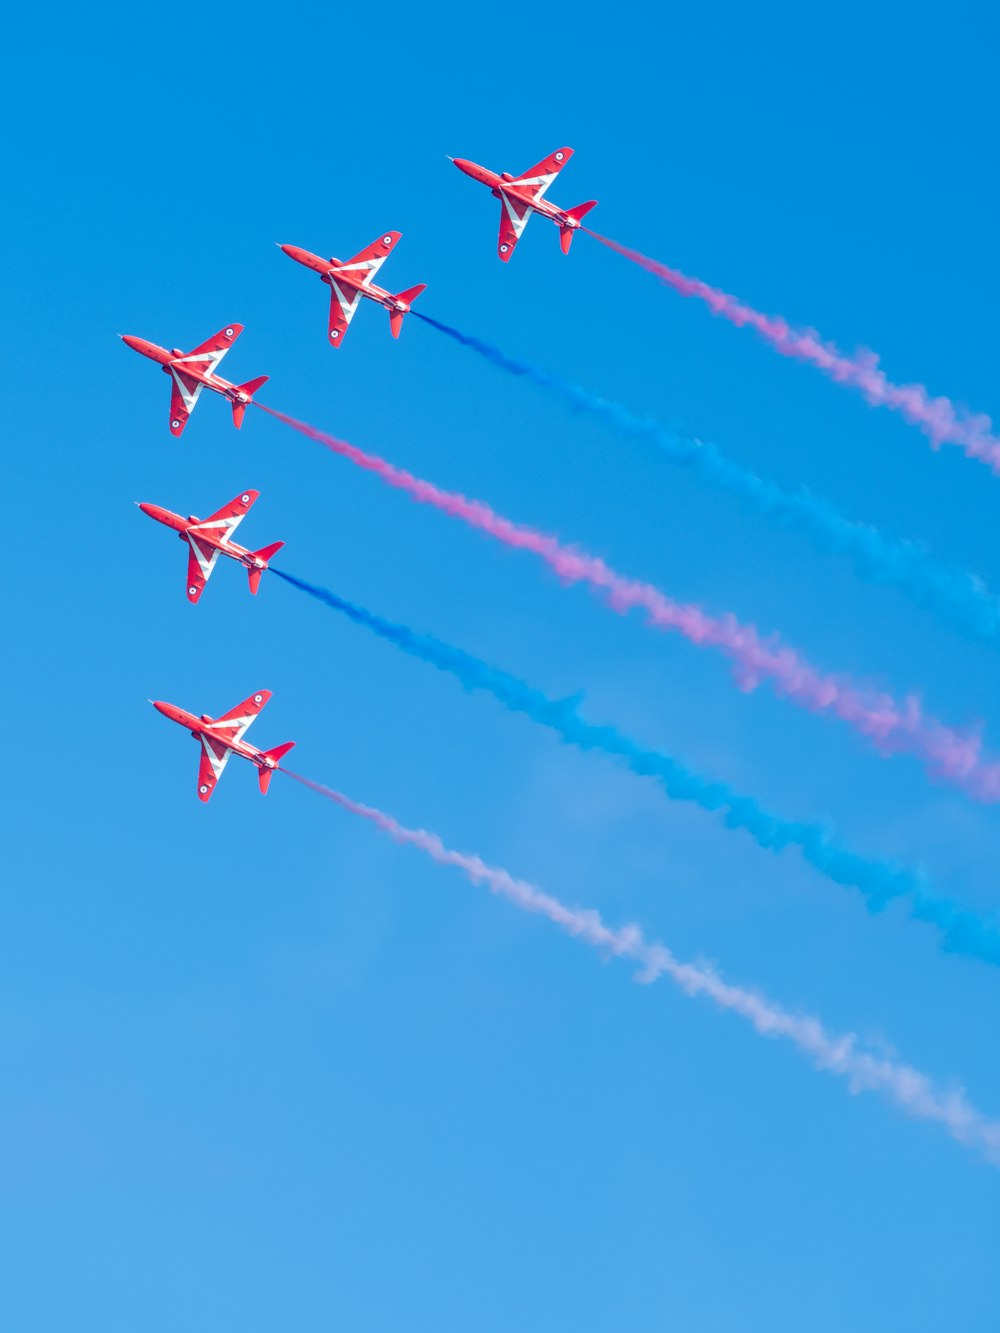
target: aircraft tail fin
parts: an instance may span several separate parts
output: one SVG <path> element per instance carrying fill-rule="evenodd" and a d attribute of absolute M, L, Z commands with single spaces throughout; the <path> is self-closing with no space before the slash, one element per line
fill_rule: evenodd
<path fill-rule="evenodd" d="M 254 394 L 268 381 L 269 376 L 261 376 L 236 387 L 243 399 L 232 399 L 232 406 L 234 425 L 237 429 L 241 427 L 246 407 L 253 399 Z"/>
<path fill-rule="evenodd" d="M 271 558 L 283 547 L 284 543 L 279 541 L 251 553 L 263 562 L 263 566 L 249 567 L 248 572 L 250 590 L 253 595 L 257 593 L 261 577 Z"/>
<path fill-rule="evenodd" d="M 598 201 L 594 200 L 589 200 L 565 211 L 566 214 L 578 222 L 592 210 L 597 205 Z"/>
<path fill-rule="evenodd" d="M 572 219 L 576 225 L 568 224 L 560 227 L 560 242 L 563 253 L 568 255 L 574 232 L 582 218 L 597 205 L 597 200 L 590 200 L 566 210 L 566 216 Z"/>
<path fill-rule="evenodd" d="M 398 338 L 400 333 L 404 316 L 414 300 L 426 289 L 427 284 L 418 284 L 413 287 L 397 294 L 395 300 L 405 303 L 406 309 L 402 310 L 390 310 L 390 323 L 392 336 Z"/>
<path fill-rule="evenodd" d="M 289 742 L 262 753 L 262 758 L 273 760 L 276 766 L 281 760 L 294 746 L 295 742 Z M 266 794 L 269 786 L 271 777 L 275 769 L 268 767 L 258 767 L 258 774 L 259 786 L 262 794 Z"/>

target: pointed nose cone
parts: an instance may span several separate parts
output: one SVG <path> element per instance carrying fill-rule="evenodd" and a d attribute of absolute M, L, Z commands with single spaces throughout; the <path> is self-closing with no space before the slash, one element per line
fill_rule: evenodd
<path fill-rule="evenodd" d="M 174 723 L 189 725 L 190 715 L 177 706 L 164 701 L 150 700 L 154 708 L 162 715 Z"/>
<path fill-rule="evenodd" d="M 476 164 L 469 160 L 458 158 L 452 158 L 450 159 L 457 168 L 465 174 L 474 177 L 478 174 L 479 170 Z"/>
<path fill-rule="evenodd" d="M 294 261 L 317 272 L 322 272 L 324 267 L 323 262 L 319 257 L 313 255 L 310 251 L 298 246 L 279 243 L 279 248 L 283 253 Z"/>
<path fill-rule="evenodd" d="M 138 506 L 143 513 L 155 520 L 179 531 L 183 530 L 186 526 L 178 516 L 160 506 L 144 502 L 137 502 Z"/>
<path fill-rule="evenodd" d="M 165 353 L 154 344 L 145 339 L 131 335 L 119 335 L 126 346 L 137 352 L 154 360 L 163 361 Z"/>

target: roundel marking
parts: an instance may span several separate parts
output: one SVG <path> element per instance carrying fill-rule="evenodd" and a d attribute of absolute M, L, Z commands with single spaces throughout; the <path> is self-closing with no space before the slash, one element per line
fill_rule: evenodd
<path fill-rule="evenodd" d="M 233 328 L 230 327 L 225 330 L 225 336 L 231 338 L 234 332 Z"/>
<path fill-rule="evenodd" d="M 500 249 L 502 253 L 506 253 L 509 249 L 509 245 L 505 243 L 500 245 Z"/>
<path fill-rule="evenodd" d="M 339 330 L 333 330 L 330 334 L 331 339 L 336 339 L 339 335 Z"/>
<path fill-rule="evenodd" d="M 174 419 L 171 423 L 173 428 L 179 428 L 181 424 L 178 419 Z"/>
<path fill-rule="evenodd" d="M 258 693 L 254 697 L 254 702 L 258 704 L 262 702 L 262 695 Z"/>
<path fill-rule="evenodd" d="M 383 243 L 388 246 L 392 244 L 392 237 L 388 235 L 383 237 Z"/>
<path fill-rule="evenodd" d="M 199 787 L 199 792 L 204 795 L 209 789 L 207 785 L 203 784 Z"/>
<path fill-rule="evenodd" d="M 555 155 L 555 160 L 559 161 L 563 160 L 564 155 L 562 151 L 558 151 Z"/>
<path fill-rule="evenodd" d="M 241 503 L 247 504 L 250 502 L 250 498 L 249 494 L 244 494 L 241 498 Z"/>
<path fill-rule="evenodd" d="M 192 586 L 188 588 L 189 595 L 193 596 L 197 594 L 198 590 L 196 586 Z"/>

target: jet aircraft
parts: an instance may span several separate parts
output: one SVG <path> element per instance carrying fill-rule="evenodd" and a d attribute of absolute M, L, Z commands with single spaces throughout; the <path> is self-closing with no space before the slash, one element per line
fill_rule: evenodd
<path fill-rule="evenodd" d="M 149 700 L 159 712 L 170 720 L 190 730 L 193 737 L 199 741 L 202 750 L 198 781 L 198 797 L 203 802 L 208 802 L 231 755 L 236 754 L 252 762 L 257 767 L 260 792 L 266 794 L 273 772 L 278 768 L 280 761 L 296 743 L 290 742 L 263 752 L 243 741 L 242 736 L 271 697 L 271 691 L 264 690 L 256 693 L 216 720 L 204 714 L 198 717 L 172 704 Z"/>
<path fill-rule="evenodd" d="M 398 339 L 404 315 L 410 310 L 412 302 L 426 289 L 426 284 L 419 284 L 395 295 L 374 284 L 373 278 L 401 237 L 401 233 L 393 231 L 384 233 L 350 260 L 325 259 L 299 247 L 279 244 L 279 248 L 292 259 L 319 274 L 331 289 L 331 298 L 328 337 L 332 345 L 340 345 L 363 296 L 373 300 L 389 311 L 391 334 Z"/>
<path fill-rule="evenodd" d="M 176 348 L 169 351 L 143 339 L 130 335 L 121 335 L 123 341 L 132 349 L 161 364 L 163 371 L 172 377 L 170 431 L 176 438 L 181 435 L 204 387 L 225 396 L 231 401 L 234 425 L 237 429 L 241 427 L 246 407 L 253 401 L 253 396 L 269 377 L 262 376 L 240 385 L 231 384 L 216 374 L 217 367 L 243 330 L 242 324 L 231 324 L 187 354 Z"/>
<path fill-rule="evenodd" d="M 248 572 L 250 591 L 256 595 L 262 574 L 268 567 L 270 559 L 283 547 L 284 542 L 277 542 L 253 552 L 231 541 L 232 534 L 259 497 L 259 491 L 249 489 L 203 521 L 192 515 L 186 519 L 159 506 L 140 502 L 138 506 L 148 516 L 174 530 L 189 546 L 187 593 L 189 601 L 197 603 L 220 555 L 225 555 L 243 564 Z"/>
<path fill-rule="evenodd" d="M 559 148 L 520 176 L 514 176 L 507 172 L 497 174 L 466 159 L 450 158 L 461 171 L 489 187 L 494 196 L 501 201 L 501 211 L 498 252 L 501 261 L 508 262 L 531 214 L 535 212 L 553 221 L 560 229 L 560 242 L 563 253 L 568 254 L 574 233 L 581 226 L 581 219 L 597 204 L 594 199 L 564 211 L 543 198 L 545 192 L 573 154 L 573 148 Z"/>

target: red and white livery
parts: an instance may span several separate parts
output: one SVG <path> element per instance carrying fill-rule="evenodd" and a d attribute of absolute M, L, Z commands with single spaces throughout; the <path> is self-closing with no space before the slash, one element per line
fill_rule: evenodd
<path fill-rule="evenodd" d="M 270 559 L 283 547 L 284 542 L 276 542 L 253 552 L 232 541 L 232 534 L 259 497 L 259 491 L 247 490 L 204 520 L 189 515 L 187 519 L 157 505 L 139 503 L 138 507 L 148 516 L 174 530 L 189 547 L 187 579 L 187 598 L 196 604 L 221 554 L 239 562 L 247 569 L 251 594 L 257 593 L 262 573 L 268 568 Z"/>
<path fill-rule="evenodd" d="M 198 717 L 172 704 L 160 701 L 150 701 L 159 712 L 170 720 L 188 729 L 201 746 L 201 756 L 198 779 L 198 796 L 203 803 L 209 800 L 231 755 L 236 754 L 257 766 L 260 791 L 266 793 L 273 773 L 279 766 L 281 760 L 296 743 L 289 742 L 267 751 L 261 751 L 242 740 L 246 731 L 271 697 L 271 691 L 264 690 L 256 693 L 216 720 L 204 714 Z"/>
<path fill-rule="evenodd" d="M 122 339 L 130 348 L 159 363 L 172 380 L 170 415 L 170 431 L 176 438 L 181 435 L 204 387 L 228 397 L 231 403 L 234 425 L 237 429 L 241 427 L 246 407 L 253 401 L 253 396 L 269 377 L 264 375 L 238 386 L 216 375 L 217 367 L 245 328 L 240 324 L 230 324 L 189 353 L 183 353 L 178 347 L 169 351 L 143 339 L 130 335 L 121 335 Z"/>
<path fill-rule="evenodd" d="M 388 311 L 392 336 L 398 338 L 404 315 L 410 310 L 412 302 L 426 289 L 426 284 L 420 284 L 394 295 L 373 283 L 374 276 L 401 238 L 401 233 L 393 231 L 383 234 L 350 260 L 326 259 L 299 247 L 279 244 L 279 248 L 292 259 L 317 273 L 331 290 L 328 338 L 333 347 L 340 345 L 363 297 L 375 301 Z"/>
<path fill-rule="evenodd" d="M 565 147 L 556 150 L 518 177 L 506 172 L 498 174 L 465 159 L 451 158 L 457 168 L 474 179 L 486 185 L 501 203 L 501 213 L 498 243 L 498 253 L 501 261 L 508 262 L 532 213 L 536 213 L 553 221 L 560 229 L 560 242 L 563 253 L 568 254 L 574 233 L 581 226 L 581 220 L 598 202 L 592 200 L 565 210 L 545 200 L 543 196 L 557 175 L 573 155 L 573 148 Z"/>

